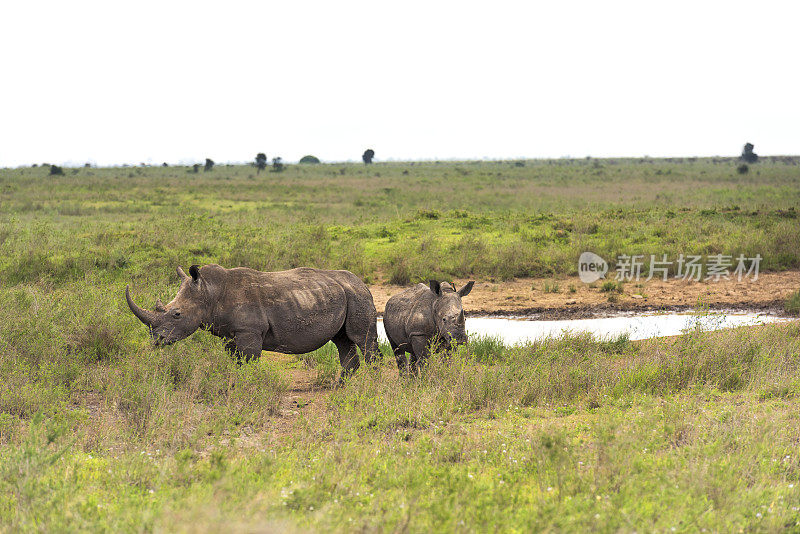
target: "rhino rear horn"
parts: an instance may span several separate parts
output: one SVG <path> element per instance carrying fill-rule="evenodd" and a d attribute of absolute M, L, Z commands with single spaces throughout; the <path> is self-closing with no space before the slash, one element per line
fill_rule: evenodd
<path fill-rule="evenodd" d="M 138 319 L 150 328 L 154 324 L 155 318 L 155 314 L 148 310 L 142 308 L 135 304 L 132 299 L 130 295 L 128 286 L 126 286 L 126 299 L 129 306 L 131 310 Z"/>

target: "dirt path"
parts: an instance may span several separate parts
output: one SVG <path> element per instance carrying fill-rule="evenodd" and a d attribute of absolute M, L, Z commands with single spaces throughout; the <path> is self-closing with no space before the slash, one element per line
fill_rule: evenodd
<path fill-rule="evenodd" d="M 524 279 L 503 282 L 477 281 L 470 295 L 464 298 L 464 308 L 470 315 L 525 315 L 538 314 L 542 319 L 575 318 L 625 311 L 684 310 L 696 307 L 700 303 L 715 309 L 745 309 L 782 310 L 784 300 L 792 293 L 800 288 L 800 271 L 786 271 L 774 273 L 761 273 L 756 281 L 746 278 L 739 282 L 735 279 L 703 282 L 692 282 L 670 279 L 666 281 L 658 280 L 625 283 L 621 293 L 617 291 L 603 292 L 602 281 L 589 285 L 583 283 L 576 277 Z M 389 285 L 370 286 L 378 312 L 382 314 L 386 301 L 393 295 L 401 291 L 404 287 Z M 456 285 L 460 287 L 468 280 L 456 279 Z"/>

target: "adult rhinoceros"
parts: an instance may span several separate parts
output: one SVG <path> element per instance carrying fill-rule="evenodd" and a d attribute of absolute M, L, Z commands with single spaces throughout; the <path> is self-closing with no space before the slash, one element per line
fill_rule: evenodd
<path fill-rule="evenodd" d="M 358 348 L 369 362 L 378 354 L 376 318 L 376 311 L 370 291 L 360 279 L 348 271 L 301 268 L 276 272 L 262 272 L 247 268 L 227 269 L 214 264 L 201 267 L 192 265 L 187 276 L 180 266 L 176 269 L 181 279 L 181 286 L 175 298 L 165 306 L 159 299 L 153 311 L 145 310 L 134 303 L 126 286 L 126 299 L 131 310 L 149 329 L 156 345 L 166 345 L 181 340 L 201 328 L 227 340 L 226 349 L 239 357 L 243 355 L 246 361 L 259 357 L 262 349 L 295 355 L 315 350 L 332 340 L 337 347 L 344 374 L 350 374 L 359 367 Z"/>

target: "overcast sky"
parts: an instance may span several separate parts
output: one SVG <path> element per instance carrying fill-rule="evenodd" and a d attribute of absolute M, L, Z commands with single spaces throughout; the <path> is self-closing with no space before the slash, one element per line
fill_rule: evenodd
<path fill-rule="evenodd" d="M 392 159 L 559 157 L 734 155 L 750 140 L 760 154 L 800 154 L 799 2 L 565 2 L 356 2 L 348 0 L 316 2 L 173 2 L 162 0 L 127 2 L 3 2 L 0 7 L 0 166 L 17 166 L 37 162 L 106 164 L 250 160 L 260 151 L 292 161 L 311 153 L 326 161 L 357 160 L 365 148 L 374 148 L 377 161 Z"/>

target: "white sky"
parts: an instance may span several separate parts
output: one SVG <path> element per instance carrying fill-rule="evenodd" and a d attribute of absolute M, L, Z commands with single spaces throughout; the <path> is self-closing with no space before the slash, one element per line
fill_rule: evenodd
<path fill-rule="evenodd" d="M 746 141 L 754 142 L 758 154 L 800 154 L 800 2 L 605 1 L 573 2 L 367 2 L 341 1 L 226 2 L 107 1 L 5 2 L 0 3 L 0 166 L 26 165 L 35 162 L 120 164 L 145 162 L 246 161 L 260 151 L 292 161 L 311 153 L 325 160 L 359 160 L 364 148 L 374 148 L 377 161 L 391 159 L 644 156 L 737 155 Z"/>

